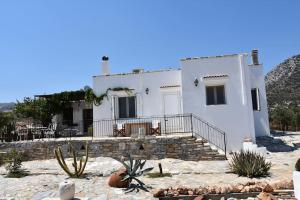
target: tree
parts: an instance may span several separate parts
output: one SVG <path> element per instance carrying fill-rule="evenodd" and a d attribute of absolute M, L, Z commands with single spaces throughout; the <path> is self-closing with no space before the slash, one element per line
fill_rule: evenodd
<path fill-rule="evenodd" d="M 270 120 L 274 123 L 279 125 L 281 130 L 283 131 L 287 131 L 289 128 L 289 126 L 292 126 L 296 128 L 299 123 L 299 109 L 293 109 L 286 106 L 277 106 L 275 109 L 271 110 L 270 115 Z"/>
<path fill-rule="evenodd" d="M 0 132 L 6 133 L 10 133 L 14 128 L 14 117 L 13 113 L 9 112 L 5 113 L 7 112 L 0 112 Z"/>
<path fill-rule="evenodd" d="M 32 118 L 35 120 L 39 121 L 44 125 L 46 125 L 50 123 L 53 115 L 53 112 L 51 112 L 51 106 L 49 106 L 49 102 L 46 100 L 41 98 L 37 99 L 33 99 L 28 97 L 25 97 L 23 101 L 23 102 L 16 101 L 18 102 L 14 108 L 14 112 L 18 118 Z"/>

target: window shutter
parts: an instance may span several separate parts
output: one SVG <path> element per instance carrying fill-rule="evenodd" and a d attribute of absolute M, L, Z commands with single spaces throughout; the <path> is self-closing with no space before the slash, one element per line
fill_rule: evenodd
<path fill-rule="evenodd" d="M 142 99 L 140 98 L 142 98 L 140 94 L 136 94 L 136 117 L 141 116 L 143 116 L 142 111 Z"/>
<path fill-rule="evenodd" d="M 111 101 L 112 106 L 111 104 L 111 106 L 112 110 L 111 108 L 112 114 L 112 119 L 116 119 L 118 115 L 118 108 L 117 97 L 116 96 L 112 96 Z"/>

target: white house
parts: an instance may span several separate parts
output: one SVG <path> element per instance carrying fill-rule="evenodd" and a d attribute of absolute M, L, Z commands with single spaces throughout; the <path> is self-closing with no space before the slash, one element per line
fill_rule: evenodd
<path fill-rule="evenodd" d="M 258 61 L 258 54 L 257 50 L 252 50 L 252 62 L 248 65 L 248 54 L 237 54 L 217 56 L 188 58 L 181 59 L 181 64 L 180 69 L 170 69 L 153 71 L 135 70 L 131 73 L 117 74 L 109 74 L 109 62 L 108 57 L 103 57 L 102 64 L 102 75 L 93 77 L 93 87 L 94 93 L 98 96 L 105 93 L 108 88 L 128 88 L 131 92 L 119 90 L 117 91 L 110 90 L 100 105 L 93 107 L 93 116 L 94 122 L 101 121 L 105 119 L 124 120 L 142 117 L 161 116 L 168 116 L 191 113 L 198 118 L 203 119 L 212 125 L 225 132 L 228 150 L 237 150 L 241 149 L 243 140 L 250 137 L 255 143 L 255 137 L 270 135 L 269 126 L 263 67 Z M 94 127 L 94 135 L 97 136 L 97 129 Z M 191 129 L 194 125 L 188 125 Z"/>

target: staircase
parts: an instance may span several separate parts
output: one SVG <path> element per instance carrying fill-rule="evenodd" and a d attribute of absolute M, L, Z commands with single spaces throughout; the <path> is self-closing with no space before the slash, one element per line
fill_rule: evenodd
<path fill-rule="evenodd" d="M 221 154 L 227 155 L 226 154 L 226 133 L 218 128 L 202 119 L 198 116 L 191 114 L 191 131 L 194 137 L 198 138 L 200 140 L 204 141 L 203 143 L 210 146 L 214 152 L 215 150 Z"/>
<path fill-rule="evenodd" d="M 193 158 L 193 156 L 197 157 L 198 160 L 208 160 L 206 161 L 213 160 L 226 160 L 226 156 L 224 152 L 225 151 L 220 150 L 213 145 L 206 141 L 207 140 L 201 139 L 193 138 L 193 146 L 191 147 L 193 150 L 191 153 L 190 157 Z"/>

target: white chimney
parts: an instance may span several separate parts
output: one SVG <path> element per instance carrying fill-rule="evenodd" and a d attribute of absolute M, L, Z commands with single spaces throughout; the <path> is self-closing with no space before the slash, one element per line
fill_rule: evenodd
<path fill-rule="evenodd" d="M 102 75 L 109 75 L 109 57 L 105 56 L 103 56 L 102 59 Z"/>

